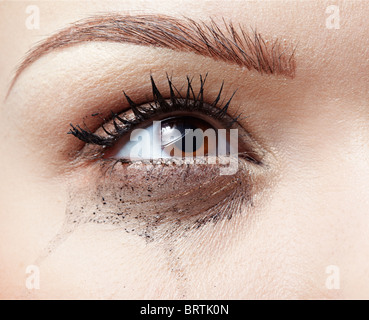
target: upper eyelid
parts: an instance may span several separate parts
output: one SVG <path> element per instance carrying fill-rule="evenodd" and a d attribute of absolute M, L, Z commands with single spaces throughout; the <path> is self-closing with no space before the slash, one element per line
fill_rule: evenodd
<path fill-rule="evenodd" d="M 137 104 L 124 92 L 125 98 L 130 106 L 130 110 L 134 113 L 134 118 L 133 122 L 127 119 L 121 119 L 119 115 L 111 111 L 112 116 L 111 119 L 101 119 L 103 123 L 100 128 L 109 136 L 105 138 L 100 136 L 93 132 L 85 125 L 85 129 L 80 127 L 82 126 L 70 124 L 72 128 L 68 133 L 87 143 L 105 146 L 110 146 L 118 139 L 122 137 L 122 133 L 117 132 L 115 133 L 107 131 L 103 126 L 112 121 L 115 129 L 117 129 L 116 121 L 121 123 L 128 122 L 129 130 L 133 129 L 139 123 L 152 119 L 152 115 L 149 114 L 145 115 L 145 110 L 141 106 L 146 104 Z M 208 73 L 204 77 L 200 74 L 200 88 L 196 94 L 192 86 L 192 79 L 187 75 L 187 88 L 185 96 L 181 94 L 167 74 L 167 79 L 170 95 L 169 101 L 174 105 L 180 105 L 179 100 L 184 100 L 184 105 L 194 102 L 195 108 L 191 111 L 205 112 L 206 108 L 202 107 L 206 102 L 204 99 L 204 88 Z M 227 99 L 221 103 L 220 100 L 223 90 L 224 82 L 223 80 L 217 95 L 209 105 L 210 109 L 206 111 L 213 113 L 208 115 L 219 120 L 227 117 L 228 121 L 224 121 L 230 126 L 237 121 L 239 116 L 235 118 L 230 117 L 227 113 L 230 104 L 237 90 Z M 155 108 L 157 112 L 161 112 L 165 114 L 165 108 L 166 100 L 157 87 L 152 76 L 150 76 L 151 83 L 153 94 L 153 105 L 149 104 L 151 108 L 158 105 L 161 106 Z M 125 135 L 127 131 L 126 128 L 123 129 Z M 95 117 L 101 114 L 96 112 Z M 175 111 L 181 111 L 179 109 Z"/>
<path fill-rule="evenodd" d="M 200 73 L 200 88 L 195 91 L 192 86 L 192 80 L 194 79 L 187 76 L 187 87 L 186 94 L 182 95 L 176 88 L 167 73 L 167 80 L 170 90 L 169 99 L 165 99 L 161 94 L 160 90 L 157 88 L 152 76 L 150 76 L 153 93 L 153 98 L 152 103 L 148 102 L 141 104 L 137 104 L 130 99 L 128 95 L 124 93 L 126 99 L 134 116 L 132 120 L 124 117 L 122 121 L 117 114 L 112 112 L 113 118 L 108 120 L 101 118 L 103 124 L 96 130 L 102 130 L 106 134 L 100 135 L 97 131 L 93 132 L 87 128 L 83 129 L 78 124 L 76 127 L 71 124 L 72 129 L 67 133 L 86 143 L 85 146 L 76 156 L 82 160 L 81 163 L 85 160 L 93 160 L 100 159 L 124 137 L 138 127 L 144 124 L 152 124 L 153 118 L 157 115 L 165 116 L 170 114 L 173 115 L 173 111 L 186 111 L 195 116 L 205 115 L 209 118 L 204 121 L 211 119 L 223 129 L 231 128 L 236 123 L 237 128 L 242 130 L 237 134 L 244 139 L 244 145 L 247 145 L 249 149 L 246 153 L 242 153 L 242 156 L 257 165 L 264 165 L 263 158 L 265 153 L 262 147 L 238 121 L 241 114 L 239 114 L 235 117 L 230 116 L 227 111 L 234 96 L 237 90 L 228 98 L 224 102 L 220 102 L 223 90 L 224 81 L 223 80 L 217 95 L 212 102 L 208 103 L 204 98 L 204 87 L 208 74 L 203 77 Z M 123 123 L 128 120 L 129 124 L 124 124 L 121 131 L 117 132 L 106 130 L 104 125 L 109 124 L 114 129 L 116 129 L 116 118 Z M 155 108 L 157 112 L 149 113 L 145 114 L 144 104 Z M 98 149 L 90 149 L 91 146 L 98 146 Z M 213 125 L 209 120 L 209 125 Z M 186 107 L 180 108 L 181 105 Z M 174 92 L 178 92 L 176 96 Z M 168 104 L 171 103 L 172 107 Z"/>
<path fill-rule="evenodd" d="M 42 56 L 54 50 L 65 48 L 69 46 L 87 41 L 104 41 L 130 43 L 140 45 L 162 47 L 180 51 L 191 51 L 202 55 L 247 67 L 262 73 L 294 77 L 296 66 L 294 54 L 295 48 L 283 46 L 276 40 L 267 43 L 259 33 L 255 32 L 250 34 L 241 27 L 235 28 L 231 22 L 226 23 L 223 17 L 224 26 L 219 25 L 211 19 L 210 23 L 198 22 L 188 18 L 183 20 L 163 15 L 141 15 L 135 16 L 110 14 L 90 18 L 80 21 L 50 37 L 30 51 L 18 68 L 11 83 L 6 98 L 10 94 L 11 90 L 20 74 L 30 65 Z"/>

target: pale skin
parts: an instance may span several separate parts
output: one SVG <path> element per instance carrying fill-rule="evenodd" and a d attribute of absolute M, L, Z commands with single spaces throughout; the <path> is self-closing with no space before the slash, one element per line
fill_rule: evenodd
<path fill-rule="evenodd" d="M 340 19 L 339 30 L 326 27 L 328 2 L 267 1 L 258 3 L 243 1 L 177 1 L 65 2 L 43 2 L 36 3 L 40 11 L 40 29 L 30 30 L 25 27 L 27 2 L 0 2 L 1 39 L 0 60 L 0 138 L 1 170 L 0 193 L 0 276 L 1 298 L 61 298 L 178 299 L 332 299 L 369 298 L 369 160 L 369 67 L 367 5 L 356 1 L 339 1 Z M 86 190 L 98 177 L 87 167 L 73 166 L 68 155 L 78 150 L 82 143 L 68 133 L 70 122 L 78 124 L 90 114 L 118 103 L 124 90 L 142 101 L 151 94 L 148 78 L 151 73 L 165 92 L 166 73 L 171 74 L 175 83 L 182 84 L 186 75 L 208 74 L 206 96 L 213 100 L 223 79 L 227 97 L 238 88 L 229 111 L 234 114 L 240 109 L 245 116 L 240 121 L 264 147 L 271 159 L 253 208 L 221 224 L 208 224 L 189 236 L 176 240 L 175 246 L 165 240 L 149 242 L 112 225 L 88 223 L 79 226 L 47 256 L 39 258 L 63 225 L 71 186 L 83 184 Z M 190 53 L 127 44 L 94 42 L 81 44 L 50 53 L 37 60 L 22 73 L 5 99 L 15 69 L 26 53 L 37 42 L 75 21 L 102 12 L 165 14 L 175 17 L 186 16 L 196 20 L 205 20 L 209 17 L 230 20 L 235 24 L 254 27 L 268 39 L 279 38 L 296 46 L 296 74 L 294 78 L 265 75 L 222 61 Z M 36 264 L 40 271 L 40 290 L 26 288 L 26 267 Z M 327 287 L 327 266 L 339 267 L 339 290 Z"/>

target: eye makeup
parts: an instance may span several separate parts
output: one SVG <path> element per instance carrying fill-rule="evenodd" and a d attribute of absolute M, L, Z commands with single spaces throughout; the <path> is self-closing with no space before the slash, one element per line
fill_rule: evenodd
<path fill-rule="evenodd" d="M 123 93 L 131 109 L 121 114 L 112 113 L 110 119 L 101 119 L 104 123 L 94 133 L 86 127 L 73 124 L 69 133 L 87 144 L 79 154 L 77 161 L 84 161 L 85 165 L 81 167 L 81 175 L 87 178 L 75 182 L 71 188 L 66 224 L 76 226 L 86 223 L 107 224 L 118 227 L 126 232 L 140 236 L 147 241 L 151 241 L 196 232 L 209 223 L 213 225 L 221 221 L 231 220 L 236 214 L 245 214 L 254 204 L 254 196 L 260 192 L 266 168 L 264 161 L 265 152 L 246 130 L 238 124 L 238 116 L 232 118 L 227 112 L 233 96 L 221 104 L 223 84 L 213 102 L 207 103 L 204 99 L 205 77 L 200 76 L 200 89 L 195 93 L 190 77 L 186 78 L 186 93 L 183 97 L 168 77 L 169 97 L 163 96 L 156 85 L 154 79 L 150 77 L 153 97 L 152 102 L 139 105 L 132 101 L 127 93 Z M 211 164 L 181 163 L 160 160 L 145 162 L 126 159 L 116 159 L 110 156 L 134 128 L 147 126 L 156 119 L 163 120 L 173 117 L 189 119 L 201 119 L 213 127 L 219 129 L 237 128 L 239 136 L 238 157 L 238 171 L 232 175 L 220 175 L 220 169 L 225 163 L 217 162 Z"/>
<path fill-rule="evenodd" d="M 172 116 L 176 114 L 194 114 L 201 115 L 210 119 L 217 120 L 224 127 L 231 127 L 233 123 L 237 121 L 237 118 L 232 118 L 226 113 L 231 102 L 233 95 L 220 109 L 219 104 L 223 88 L 223 83 L 220 88 L 217 96 L 211 104 L 204 103 L 204 88 L 206 76 L 203 78 L 200 74 L 200 88 L 198 94 L 195 94 L 192 84 L 192 80 L 187 76 L 187 88 L 185 97 L 181 95 L 168 76 L 167 78 L 170 94 L 170 99 L 165 99 L 158 89 L 152 76 L 150 77 L 153 97 L 153 102 L 139 105 L 132 101 L 130 97 L 124 92 L 124 95 L 130 107 L 130 112 L 126 113 L 122 116 L 112 112 L 111 123 L 112 130 L 107 130 L 104 124 L 101 126 L 103 135 L 91 132 L 87 127 L 83 128 L 79 125 L 75 126 L 71 123 L 71 129 L 68 133 L 73 135 L 80 140 L 88 144 L 99 145 L 105 148 L 114 145 L 114 143 L 128 133 L 130 133 L 133 129 L 160 118 Z"/>

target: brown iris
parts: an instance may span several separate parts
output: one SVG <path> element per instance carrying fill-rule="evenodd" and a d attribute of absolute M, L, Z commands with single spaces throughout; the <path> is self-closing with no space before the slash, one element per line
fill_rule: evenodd
<path fill-rule="evenodd" d="M 172 157 L 176 156 L 187 157 L 214 155 L 216 154 L 216 131 L 212 125 L 202 119 L 189 116 L 183 116 L 181 117 L 170 118 L 161 122 L 161 133 L 162 149 L 167 155 Z"/>

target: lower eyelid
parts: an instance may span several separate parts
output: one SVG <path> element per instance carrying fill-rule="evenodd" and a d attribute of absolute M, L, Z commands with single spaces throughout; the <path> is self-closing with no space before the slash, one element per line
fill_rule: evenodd
<path fill-rule="evenodd" d="M 86 186 L 77 182 L 71 191 L 71 199 L 68 210 L 71 213 L 68 218 L 79 223 L 101 223 L 118 226 L 147 239 L 152 239 L 171 236 L 183 232 L 196 230 L 209 222 L 215 223 L 224 219 L 229 219 L 238 214 L 241 206 L 251 206 L 253 195 L 258 186 L 260 176 L 260 168 L 251 165 L 244 160 L 240 160 L 240 168 L 234 176 L 219 175 L 219 166 L 200 165 L 168 166 L 163 165 L 129 164 L 116 163 L 112 168 L 113 162 L 106 162 L 100 167 L 94 167 L 96 176 L 96 169 L 101 173 L 97 179 Z M 84 198 L 72 196 L 73 194 L 83 194 Z"/>

